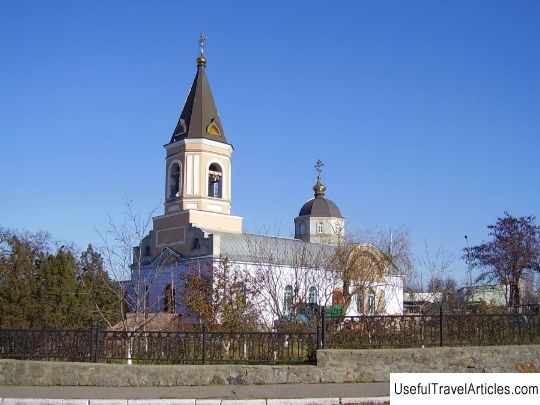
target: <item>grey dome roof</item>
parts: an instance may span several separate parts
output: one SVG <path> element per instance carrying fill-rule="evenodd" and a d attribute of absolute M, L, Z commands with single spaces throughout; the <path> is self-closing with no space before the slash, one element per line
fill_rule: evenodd
<path fill-rule="evenodd" d="M 332 201 L 323 197 L 323 195 L 317 195 L 316 197 L 306 202 L 302 207 L 300 211 L 298 216 L 330 217 L 334 217 L 343 218 L 339 209 L 336 204 Z"/>

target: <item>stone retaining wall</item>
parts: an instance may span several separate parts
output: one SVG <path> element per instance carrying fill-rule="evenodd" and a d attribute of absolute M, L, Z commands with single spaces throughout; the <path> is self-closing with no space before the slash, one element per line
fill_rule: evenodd
<path fill-rule="evenodd" d="M 419 349 L 383 349 L 361 350 L 322 350 L 317 352 L 317 366 L 330 370 L 336 370 L 345 369 L 358 380 L 364 382 L 389 381 L 390 372 L 456 372 L 460 373 L 467 372 L 497 372 L 501 373 L 516 372 L 538 372 L 540 368 L 540 345 L 525 345 L 521 346 L 441 347 Z"/>
<path fill-rule="evenodd" d="M 232 365 L 176 365 L 166 366 L 105 364 L 10 360 L 0 360 L 0 385 L 44 385 L 137 386 L 219 385 L 228 384 L 330 383 L 371 382 L 382 382 L 389 381 L 390 372 L 538 372 L 540 368 L 540 345 L 525 345 L 521 346 L 456 347 L 405 349 L 335 350 L 320 350 L 317 354 L 318 362 L 317 366 L 254 366 Z"/>

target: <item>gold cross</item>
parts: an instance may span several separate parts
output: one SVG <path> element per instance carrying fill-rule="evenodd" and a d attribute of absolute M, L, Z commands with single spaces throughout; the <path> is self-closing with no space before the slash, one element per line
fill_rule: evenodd
<path fill-rule="evenodd" d="M 207 36 L 203 31 L 200 35 L 198 42 L 198 43 L 200 47 L 200 54 L 203 55 L 204 51 L 205 44 L 207 39 Z"/>
<path fill-rule="evenodd" d="M 322 166 L 323 168 L 324 164 L 320 159 L 318 159 L 315 166 L 317 172 L 320 177 L 322 170 Z"/>

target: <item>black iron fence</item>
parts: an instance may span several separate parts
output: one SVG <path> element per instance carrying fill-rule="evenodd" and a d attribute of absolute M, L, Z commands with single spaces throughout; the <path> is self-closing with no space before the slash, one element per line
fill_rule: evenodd
<path fill-rule="evenodd" d="M 125 362 L 129 360 L 134 364 L 224 364 L 231 363 L 254 364 L 279 364 L 314 363 L 317 344 L 316 333 L 240 332 L 236 333 L 216 332 L 192 332 L 110 331 L 91 328 L 84 330 L 30 330 L 0 329 L 0 358 L 57 360 L 91 362 Z"/>
<path fill-rule="evenodd" d="M 198 332 L 109 331 L 94 327 L 80 330 L 58 330 L 50 329 L 38 330 L 0 329 L 0 358 L 57 360 L 91 362 L 111 362 L 141 364 L 307 364 L 316 363 L 316 349 L 321 348 L 394 348 L 448 346 L 540 344 L 540 313 L 478 314 L 445 312 L 441 309 L 438 313 L 422 315 L 338 317 L 321 317 L 316 332 L 312 329 L 290 332 L 220 332 L 203 330 Z"/>
<path fill-rule="evenodd" d="M 394 348 L 445 346 L 498 345 L 529 344 L 540 344 L 540 314 L 536 313 L 490 314 L 477 314 L 453 312 L 443 312 L 442 307 L 437 313 L 420 315 L 386 316 L 369 316 L 324 318 L 318 346 L 326 348 Z"/>

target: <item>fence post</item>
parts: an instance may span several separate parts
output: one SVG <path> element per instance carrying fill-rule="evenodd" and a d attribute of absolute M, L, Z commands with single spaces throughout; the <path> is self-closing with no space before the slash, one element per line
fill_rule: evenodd
<path fill-rule="evenodd" d="M 322 317 L 321 338 L 321 349 L 325 349 L 326 345 L 326 316 L 324 308 L 322 313 Z"/>
<path fill-rule="evenodd" d="M 95 332 L 95 343 L 94 348 L 95 346 L 94 362 L 98 362 L 99 361 L 101 348 L 100 345 L 101 341 L 100 336 L 101 331 L 100 322 L 96 323 Z"/>
<path fill-rule="evenodd" d="M 90 362 L 96 362 L 96 346 L 95 348 L 96 340 L 96 326 L 93 322 L 90 326 L 90 349 L 90 358 Z"/>
<path fill-rule="evenodd" d="M 317 346 L 315 347 L 318 349 L 322 349 L 321 329 L 322 321 L 321 316 L 321 312 L 319 309 L 319 313 L 317 318 L 316 333 Z"/>
<path fill-rule="evenodd" d="M 203 324 L 203 328 L 202 345 L 202 364 L 206 364 L 207 354 L 207 328 L 206 324 Z"/>
<path fill-rule="evenodd" d="M 442 302 L 440 306 L 439 317 L 439 327 L 440 331 L 439 335 L 439 343 L 440 347 L 443 347 L 443 309 Z"/>

